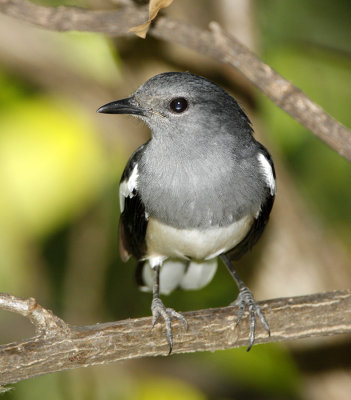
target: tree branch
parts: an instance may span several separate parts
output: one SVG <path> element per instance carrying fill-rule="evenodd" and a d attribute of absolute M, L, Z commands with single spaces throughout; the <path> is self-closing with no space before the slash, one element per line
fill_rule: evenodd
<path fill-rule="evenodd" d="M 74 368 L 108 363 L 116 361 L 151 356 L 167 355 L 169 350 L 163 324 L 158 324 L 151 330 L 151 318 L 130 319 L 116 322 L 77 327 L 67 325 L 50 312 L 37 305 L 33 299 L 24 300 L 0 293 L 0 307 L 30 317 L 35 326 L 40 328 L 36 336 L 24 341 L 0 346 L 0 385 L 13 383 L 39 375 Z M 271 300 L 260 303 L 271 329 L 271 336 L 267 337 L 266 333 L 260 323 L 257 328 L 256 343 L 263 343 L 297 339 L 301 338 L 351 333 L 351 290 L 344 290 L 297 297 Z M 247 345 L 249 328 L 246 316 L 235 330 L 236 311 L 235 307 L 217 308 L 184 313 L 189 323 L 189 329 L 186 333 L 179 322 L 174 322 L 174 353 L 185 353 L 199 351 L 228 349 Z M 49 329 L 42 329 L 45 324 Z M 43 326 L 43 318 L 47 321 Z M 33 319 L 33 313 L 38 315 Z"/>
<path fill-rule="evenodd" d="M 54 7 L 47 7 L 38 5 L 26 0 L 0 0 L 0 12 L 4 14 L 30 23 L 50 30 L 59 31 L 71 31 L 69 30 L 98 32 L 108 34 L 115 36 L 124 36 L 129 33 L 129 29 L 133 26 L 140 24 L 148 18 L 148 6 L 135 7 L 135 6 L 122 7 L 117 10 L 90 10 L 77 7 L 68 7 L 64 6 Z"/>
<path fill-rule="evenodd" d="M 240 72 L 282 109 L 302 124 L 341 155 L 351 162 L 351 131 L 334 119 L 290 82 L 285 79 L 234 38 L 222 31 L 218 24 L 210 23 L 210 30 L 202 30 L 184 23 L 160 16 L 150 31 L 150 35 L 160 39 L 179 44 L 215 59 L 220 62 L 229 64 Z M 147 6 L 139 7 L 129 5 L 117 10 L 96 11 L 73 7 L 61 7 L 53 8 L 40 6 L 25 0 L 0 0 L 0 12 L 48 29 L 62 31 L 73 30 L 99 32 L 115 36 L 123 36 L 130 35 L 129 29 L 144 22 L 147 18 L 148 14 Z"/>

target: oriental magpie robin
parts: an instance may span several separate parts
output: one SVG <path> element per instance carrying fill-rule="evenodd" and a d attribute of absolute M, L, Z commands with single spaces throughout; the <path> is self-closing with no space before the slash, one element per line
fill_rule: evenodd
<path fill-rule="evenodd" d="M 224 261 L 239 288 L 239 295 L 234 304 L 239 306 L 237 325 L 248 307 L 250 321 L 249 350 L 254 343 L 256 319 L 257 315 L 269 334 L 269 326 L 260 308 L 256 303 L 252 294 L 239 277 L 231 264 L 231 260 L 237 260 L 255 244 L 261 235 L 268 220 L 276 192 L 275 173 L 272 159 L 265 147 L 255 140 L 249 119 L 233 97 L 213 83 L 202 77 L 189 73 L 168 72 L 154 76 L 136 90 L 131 97 L 106 104 L 97 110 L 101 113 L 134 115 L 145 122 L 151 130 L 151 139 L 137 149 L 128 161 L 120 182 L 120 205 L 119 240 L 121 257 L 125 262 L 132 255 L 139 261 L 139 274 L 144 286 L 153 290 L 152 306 L 153 326 L 160 317 L 166 322 L 167 338 L 171 353 L 173 344 L 171 320 L 175 318 L 181 320 L 187 328 L 186 319 L 179 313 L 170 308 L 166 308 L 160 298 L 160 293 L 168 293 L 177 287 L 192 289 L 203 287 L 212 279 L 216 269 L 218 255 Z"/>

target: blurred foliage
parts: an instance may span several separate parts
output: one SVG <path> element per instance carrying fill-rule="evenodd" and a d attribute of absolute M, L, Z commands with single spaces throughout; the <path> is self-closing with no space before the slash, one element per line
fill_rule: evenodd
<path fill-rule="evenodd" d="M 321 1 L 311 0 L 306 2 L 296 1 L 292 10 L 287 11 L 286 3 L 275 0 L 264 0 L 257 3 L 258 8 L 257 15 L 262 27 L 261 39 L 264 59 L 271 66 L 305 92 L 308 96 L 344 125 L 351 127 L 351 115 L 349 111 L 351 97 L 348 83 L 351 81 L 351 50 L 350 41 L 351 37 L 348 20 L 351 10 L 351 4 L 347 1 L 338 1 L 334 3 L 325 0 Z M 351 215 L 350 201 L 351 197 L 351 164 L 341 157 L 313 135 L 305 128 L 274 105 L 265 96 L 260 95 L 262 110 L 267 132 L 270 132 L 274 141 L 282 150 L 299 186 L 314 212 L 350 247 L 351 243 L 350 227 Z"/>
<path fill-rule="evenodd" d="M 274 344 L 256 346 L 254 351 L 247 352 L 245 348 L 222 351 L 218 352 L 211 362 L 221 376 L 226 377 L 229 381 L 240 382 L 240 386 L 258 394 L 262 392 L 273 396 L 297 394 L 300 381 L 300 375 L 293 361 L 288 352 L 284 347 Z M 212 354 L 203 353 L 199 355 L 199 359 L 204 359 L 209 362 L 209 355 L 212 359 Z"/>
<path fill-rule="evenodd" d="M 135 400 L 162 400 L 165 398 L 165 394 L 167 394 L 167 399 L 172 400 L 181 400 L 185 399 L 194 400 L 205 400 L 206 397 L 199 391 L 187 384 L 180 380 L 169 378 L 165 379 L 159 378 L 155 379 L 152 375 L 144 378 L 142 382 L 140 382 L 139 387 L 139 392 Z"/>
<path fill-rule="evenodd" d="M 5 229 L 19 231 L 30 236 L 45 235 L 56 226 L 81 211 L 81 203 L 91 201 L 91 197 L 96 195 L 104 184 L 106 174 L 104 170 L 106 167 L 102 152 L 91 125 L 80 116 L 75 106 L 44 97 L 39 97 L 28 100 L 18 100 L 2 117 L 2 134 L 0 140 L 0 164 L 1 210 L 6 211 L 6 215 L 0 217 L 3 222 L 11 221 Z"/>
<path fill-rule="evenodd" d="M 70 322 L 81 321 L 85 323 L 150 315 L 151 294 L 139 292 L 133 279 L 135 260 L 122 265 L 117 250 L 118 193 L 117 184 L 127 157 L 117 123 L 113 129 L 117 138 L 112 146 L 106 142 L 95 115 L 95 110 L 80 103 L 68 95 L 53 93 L 3 67 L 0 60 L 0 272 L 1 290 L 22 296 L 35 296 L 43 305 L 53 308 L 61 317 L 70 312 Z M 44 399 L 136 399 L 140 400 L 175 399 L 297 399 L 302 378 L 292 358 L 284 346 L 277 345 L 255 346 L 249 354 L 243 349 L 172 357 L 166 360 L 158 359 L 154 370 L 126 363 L 67 372 L 40 377 L 15 385 L 15 390 L 3 395 L 4 399 L 19 400 Z M 351 4 L 348 0 L 332 2 L 324 0 L 262 0 L 254 2 L 257 28 L 265 61 L 303 90 L 314 100 L 345 125 L 351 126 L 349 81 L 350 77 L 350 32 L 348 19 L 351 11 Z M 351 220 L 351 165 L 260 94 L 259 97 L 260 113 L 271 142 L 283 155 L 311 207 L 346 244 L 351 244 L 350 226 Z M 52 45 L 73 74 L 111 88 L 116 79 L 122 85 L 130 67 L 120 56 L 111 41 L 98 34 L 48 32 Z M 165 303 L 183 311 L 228 304 L 235 298 L 234 285 L 221 265 L 212 283 L 200 291 L 176 292 L 165 299 Z M 154 54 L 151 65 L 147 64 L 147 39 L 139 68 L 145 65 L 149 76 L 155 68 Z M 85 5 L 74 1 L 40 1 L 35 2 L 48 5 Z M 176 378 L 165 367 L 167 363 L 178 366 Z M 16 321 L 12 329 L 21 331 L 25 326 Z M 9 321 L 1 312 L 2 328 Z M 179 64 L 168 69 L 180 69 Z M 110 93 L 105 90 L 107 103 Z M 1 332 L 1 339 L 9 334 Z"/>
<path fill-rule="evenodd" d="M 333 52 L 335 50 L 342 52 L 349 56 L 350 54 L 350 41 L 351 33 L 349 28 L 350 2 L 347 0 L 339 0 L 332 2 L 325 0 L 292 0 L 283 2 L 279 0 L 255 0 L 255 11 L 261 34 L 260 39 L 263 46 L 266 51 L 276 47 L 284 47 L 293 43 L 309 43 L 313 45 L 328 48 Z"/>
<path fill-rule="evenodd" d="M 129 374 L 125 374 L 119 369 L 107 371 L 107 367 L 103 367 L 104 373 L 95 369 L 88 371 L 78 371 L 74 373 L 67 372 L 39 377 L 27 382 L 21 382 L 16 385 L 16 389 L 6 394 L 6 399 L 19 399 L 34 400 L 45 398 L 49 395 L 52 400 L 78 399 L 95 400 L 123 400 L 127 399 L 134 400 L 163 400 L 166 392 L 168 400 L 204 400 L 207 398 L 199 391 L 188 384 L 176 378 L 156 377 L 151 374 L 147 374 L 141 379 L 131 378 Z"/>
<path fill-rule="evenodd" d="M 112 85 L 116 80 L 120 78 L 120 70 L 121 62 L 118 55 L 114 50 L 114 47 L 111 41 L 101 34 L 82 32 L 77 32 L 73 31 L 59 34 L 55 32 L 53 33 L 54 37 L 55 45 L 60 52 L 62 60 L 72 68 L 73 72 L 77 72 L 83 77 L 109 85 Z"/>

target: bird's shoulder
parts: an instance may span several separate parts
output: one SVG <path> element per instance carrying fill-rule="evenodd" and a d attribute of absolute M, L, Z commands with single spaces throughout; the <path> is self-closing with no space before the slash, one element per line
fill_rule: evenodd
<path fill-rule="evenodd" d="M 120 182 L 120 185 L 124 182 L 129 180 L 135 169 L 138 165 L 146 149 L 148 142 L 146 142 L 134 151 L 132 155 L 130 157 L 122 174 Z"/>

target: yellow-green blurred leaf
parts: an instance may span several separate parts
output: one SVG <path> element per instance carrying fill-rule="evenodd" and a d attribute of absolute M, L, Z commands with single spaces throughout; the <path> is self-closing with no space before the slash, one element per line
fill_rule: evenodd
<path fill-rule="evenodd" d="M 60 104 L 43 97 L 35 100 L 19 102 L 2 117 L 1 125 L 0 148 L 0 225 L 40 235 L 66 220 L 70 215 L 79 213 L 96 194 L 104 184 L 104 176 L 105 164 L 103 152 L 91 126 L 80 116 L 78 111 L 70 111 L 70 106 Z"/>
<path fill-rule="evenodd" d="M 176 379 L 166 378 L 162 378 L 158 377 L 157 379 L 150 376 L 147 380 L 141 381 L 138 386 L 139 392 L 138 397 L 134 400 L 165 400 L 163 399 L 171 400 L 205 400 L 205 396 L 200 392 L 196 389 L 188 384 L 180 380 Z"/>
<path fill-rule="evenodd" d="M 199 354 L 199 359 L 210 358 L 212 367 L 226 378 L 235 382 L 240 382 L 241 387 L 248 387 L 258 392 L 262 391 L 277 394 L 284 395 L 288 393 L 297 393 L 299 388 L 300 381 L 298 371 L 296 366 L 288 351 L 282 346 L 274 344 L 270 345 L 255 345 L 249 353 L 244 348 L 222 351 L 211 354 L 207 353 Z"/>
<path fill-rule="evenodd" d="M 55 44 L 62 55 L 62 61 L 75 70 L 79 74 L 88 78 L 96 80 L 106 84 L 110 84 L 114 83 L 119 75 L 118 63 L 120 59 L 116 59 L 116 52 L 110 45 L 110 40 L 101 34 L 84 32 L 75 32 L 59 33 L 55 32 L 52 33 Z"/>

